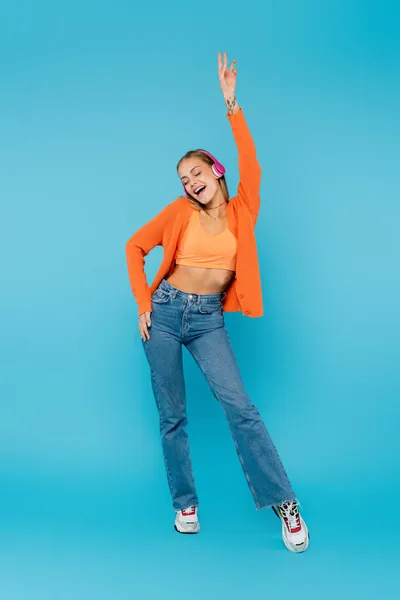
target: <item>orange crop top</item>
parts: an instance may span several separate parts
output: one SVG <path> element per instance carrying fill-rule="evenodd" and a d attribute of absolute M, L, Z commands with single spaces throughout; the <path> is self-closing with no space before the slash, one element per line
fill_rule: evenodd
<path fill-rule="evenodd" d="M 176 263 L 181 265 L 208 268 L 218 268 L 236 271 L 237 244 L 237 239 L 228 227 L 216 234 L 211 234 L 205 231 L 200 222 L 200 211 L 193 208 L 193 212 L 191 216 L 185 232 L 177 248 Z"/>

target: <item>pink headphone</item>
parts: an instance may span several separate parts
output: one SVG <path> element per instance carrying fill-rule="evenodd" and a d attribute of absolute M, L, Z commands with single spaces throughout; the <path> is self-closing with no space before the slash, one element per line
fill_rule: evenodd
<path fill-rule="evenodd" d="M 225 168 L 213 155 L 206 151 L 202 149 L 197 149 L 205 154 L 213 160 L 212 170 L 215 176 L 218 178 L 222 177 L 225 174 L 226 170 Z M 186 190 L 185 186 L 186 185 L 182 184 L 184 188 L 186 196 L 190 196 Z"/>

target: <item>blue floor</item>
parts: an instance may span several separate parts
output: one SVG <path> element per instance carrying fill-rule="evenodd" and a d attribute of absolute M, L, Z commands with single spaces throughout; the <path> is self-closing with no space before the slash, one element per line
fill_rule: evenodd
<path fill-rule="evenodd" d="M 157 498 L 151 497 L 148 491 L 120 486 L 91 489 L 63 489 L 42 485 L 41 489 L 20 489 L 21 496 L 14 495 L 13 505 L 4 505 L 0 539 L 0 598 L 6 600 L 153 600 L 189 597 L 195 600 L 214 600 L 252 598 L 345 600 L 356 597 L 390 600 L 399 598 L 397 569 L 399 562 L 396 535 L 390 532 L 389 513 L 379 510 L 378 500 L 366 501 L 365 494 L 348 496 L 346 504 L 340 494 L 335 495 L 325 487 L 310 487 L 302 493 L 302 511 L 310 531 L 310 548 L 302 554 L 292 554 L 283 545 L 279 520 L 270 509 L 255 511 L 250 494 L 242 493 L 214 507 L 206 494 L 199 511 L 201 530 L 198 535 L 179 535 L 173 528 L 174 513 L 168 503 L 164 487 Z"/>

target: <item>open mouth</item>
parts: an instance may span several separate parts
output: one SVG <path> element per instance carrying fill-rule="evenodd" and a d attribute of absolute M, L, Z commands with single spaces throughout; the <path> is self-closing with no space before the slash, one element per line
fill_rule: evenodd
<path fill-rule="evenodd" d="M 194 191 L 194 195 L 197 197 L 201 197 L 204 193 L 206 189 L 206 186 L 201 186 L 197 188 Z"/>

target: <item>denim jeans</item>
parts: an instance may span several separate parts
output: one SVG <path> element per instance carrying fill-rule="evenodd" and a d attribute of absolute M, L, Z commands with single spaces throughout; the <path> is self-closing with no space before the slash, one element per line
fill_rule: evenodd
<path fill-rule="evenodd" d="M 186 395 L 183 368 L 182 345 L 188 349 L 202 371 L 214 396 L 219 402 L 226 416 L 237 454 L 257 509 L 274 506 L 296 498 L 280 458 L 256 406 L 251 401 L 244 387 L 225 326 L 222 301 L 225 293 L 207 294 L 190 294 L 179 290 L 163 279 L 152 297 L 151 325 L 149 329 L 150 339 L 141 340 L 150 366 L 152 387 L 159 415 L 162 447 L 168 483 L 175 511 L 194 505 L 199 505 L 193 474 L 187 429 Z"/>

